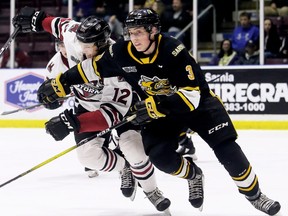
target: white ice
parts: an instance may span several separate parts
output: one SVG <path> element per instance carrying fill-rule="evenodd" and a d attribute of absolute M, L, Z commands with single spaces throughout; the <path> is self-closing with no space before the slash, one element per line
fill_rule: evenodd
<path fill-rule="evenodd" d="M 144 195 L 140 187 L 133 202 L 123 197 L 120 191 L 120 181 L 118 173 L 102 173 L 96 178 L 89 179 L 77 159 L 75 149 L 50 162 L 37 168 L 0 188 L 0 216 L 159 216 L 164 214 L 157 211 Z M 212 151 L 198 136 L 193 136 L 198 158 L 197 164 L 203 169 L 205 176 L 205 193 L 204 210 L 200 212 L 188 203 L 188 188 L 187 181 L 163 173 L 157 170 L 157 179 L 159 187 L 172 203 L 170 209 L 172 216 L 264 216 L 265 214 L 258 211 L 238 192 L 236 186 L 222 166 L 218 162 Z M 258 176 L 262 192 L 281 203 L 282 209 L 278 215 L 287 216 L 288 212 L 288 131 L 238 130 L 239 136 L 237 141 L 240 145 L 250 161 L 254 170 Z M 42 129 L 2 129 L 0 131 L 1 142 L 0 147 L 0 185 L 42 163 L 56 155 L 75 145 L 72 134 L 62 142 L 56 142 Z"/>

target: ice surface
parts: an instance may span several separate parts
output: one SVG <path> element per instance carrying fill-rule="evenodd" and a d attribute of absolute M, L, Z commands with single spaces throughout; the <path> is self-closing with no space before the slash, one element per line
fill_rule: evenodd
<path fill-rule="evenodd" d="M 120 181 L 118 173 L 102 173 L 96 178 L 89 179 L 78 161 L 75 150 L 38 168 L 10 183 L 0 188 L 0 216 L 159 216 L 164 214 L 157 211 L 148 200 L 139 187 L 134 202 L 122 196 L 120 189 Z M 159 187 L 172 202 L 170 209 L 173 216 L 262 216 L 266 215 L 258 211 L 239 193 L 234 183 L 207 145 L 195 134 L 193 138 L 197 151 L 198 159 L 197 163 L 202 169 L 205 175 L 205 193 L 204 210 L 200 212 L 188 203 L 188 186 L 187 181 L 163 173 L 157 170 L 157 179 Z M 281 216 L 288 216 L 288 180 L 288 131 L 239 130 L 238 142 L 249 159 L 255 172 L 258 175 L 261 189 L 267 196 L 277 200 L 282 204 Z M 27 171 L 70 147 L 75 145 L 72 134 L 62 142 L 56 142 L 42 129 L 2 129 L 0 131 L 1 142 L 0 161 L 0 184 L 5 182 Z"/>

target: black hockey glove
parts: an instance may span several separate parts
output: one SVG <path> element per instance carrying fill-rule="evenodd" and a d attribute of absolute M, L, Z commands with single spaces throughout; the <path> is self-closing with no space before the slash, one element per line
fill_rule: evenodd
<path fill-rule="evenodd" d="M 57 78 L 53 79 L 49 79 L 44 81 L 39 88 L 37 92 L 37 97 L 39 102 L 42 103 L 47 104 L 48 107 L 49 105 L 49 104 L 58 102 L 59 101 L 55 101 L 59 98 L 65 97 L 66 96 L 66 92 L 60 81 L 61 73 Z M 68 90 L 67 94 L 71 92 L 70 88 L 67 88 Z M 58 106 L 55 104 L 51 106 Z"/>
<path fill-rule="evenodd" d="M 43 105 L 46 109 L 53 110 L 58 108 L 62 106 L 63 102 L 64 101 L 55 101 L 51 103 L 47 103 Z"/>
<path fill-rule="evenodd" d="M 40 10 L 41 11 L 36 11 L 33 8 L 25 6 L 26 7 L 21 8 L 19 13 L 15 16 L 13 17 L 12 22 L 14 27 L 20 27 L 22 32 L 25 33 L 32 32 L 30 31 L 37 32 L 43 31 L 42 22 L 46 16 L 45 12 Z"/>
<path fill-rule="evenodd" d="M 67 108 L 64 112 L 59 114 L 59 116 L 54 117 L 49 120 L 49 121 L 45 123 L 45 128 L 47 133 L 51 135 L 56 141 L 58 141 L 62 140 L 67 136 L 73 131 L 77 131 L 78 132 L 80 128 L 80 123 L 76 116 L 74 115 L 72 110 L 67 110 Z"/>
<path fill-rule="evenodd" d="M 165 117 L 168 112 L 163 110 L 159 111 L 159 107 L 157 107 L 160 103 L 157 98 L 158 97 L 153 97 L 151 96 L 149 97 L 143 101 L 136 102 L 130 109 L 131 113 L 132 114 L 136 114 L 136 118 L 131 121 L 132 124 L 137 125 L 142 125 L 147 123 L 154 119 L 159 119 L 157 118 Z"/>

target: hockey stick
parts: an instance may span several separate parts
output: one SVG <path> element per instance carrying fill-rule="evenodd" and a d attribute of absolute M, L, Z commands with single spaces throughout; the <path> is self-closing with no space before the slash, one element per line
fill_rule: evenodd
<path fill-rule="evenodd" d="M 43 105 L 44 105 L 44 103 L 41 103 L 37 104 L 30 106 L 25 107 L 10 111 L 5 111 L 0 114 L 2 115 L 7 115 L 15 113 L 20 111 L 29 110 L 39 107 Z M 69 98 L 69 97 L 73 97 L 71 96 L 66 96 L 68 97 L 58 98 L 57 101 L 63 101 Z"/>
<path fill-rule="evenodd" d="M 125 118 L 120 122 L 92 136 L 83 140 L 76 145 L 73 146 L 65 150 L 50 158 L 35 166 L 30 169 L 11 179 L 1 184 L 0 183 L 0 188 L 14 181 L 43 166 L 64 155 L 82 145 L 93 139 L 104 135 L 112 131 L 112 130 L 122 126 L 127 123 L 133 120 L 136 116 L 136 114 L 130 116 Z"/>
<path fill-rule="evenodd" d="M 30 106 L 22 108 L 17 109 L 15 110 L 9 111 L 5 111 L 0 114 L 2 115 L 7 115 L 15 113 L 21 111 L 35 109 L 33 108 L 39 107 L 43 105 L 44 105 L 44 103 L 40 103 L 38 104 L 37 104 Z"/>
<path fill-rule="evenodd" d="M 5 50 L 7 50 L 10 45 L 12 41 L 20 31 L 21 29 L 21 27 L 19 26 L 16 28 L 15 28 L 13 32 L 10 36 L 7 41 L 1 49 L 0 52 L 0 56 L 2 55 Z"/>

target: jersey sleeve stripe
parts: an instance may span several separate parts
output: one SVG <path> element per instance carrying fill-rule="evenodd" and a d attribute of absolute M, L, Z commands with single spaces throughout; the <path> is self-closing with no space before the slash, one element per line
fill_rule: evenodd
<path fill-rule="evenodd" d="M 88 83 L 88 80 L 86 76 L 82 67 L 81 63 L 79 63 L 78 65 L 77 63 L 77 68 L 79 73 L 81 77 L 85 83 Z"/>

